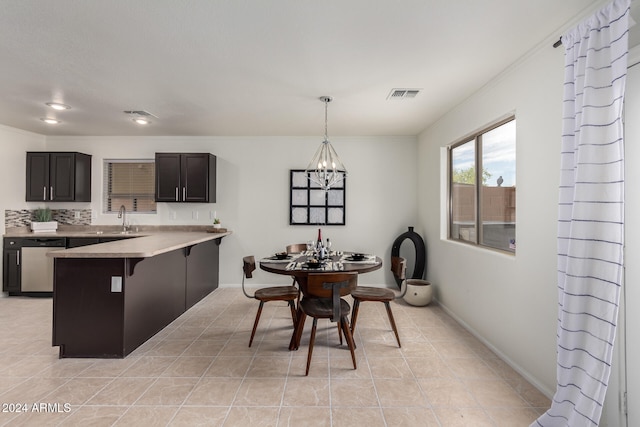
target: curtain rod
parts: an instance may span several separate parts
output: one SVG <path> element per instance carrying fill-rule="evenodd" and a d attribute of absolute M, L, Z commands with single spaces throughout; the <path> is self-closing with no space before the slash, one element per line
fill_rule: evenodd
<path fill-rule="evenodd" d="M 631 28 L 636 25 L 636 22 L 631 15 L 630 11 L 629 14 L 629 28 Z M 561 46 L 562 42 L 561 37 L 554 43 L 553 44 L 553 48 L 557 48 Z M 639 5 L 640 5 L 640 2 L 636 3 L 636 0 L 631 0 L 631 3 L 630 10 Z"/>

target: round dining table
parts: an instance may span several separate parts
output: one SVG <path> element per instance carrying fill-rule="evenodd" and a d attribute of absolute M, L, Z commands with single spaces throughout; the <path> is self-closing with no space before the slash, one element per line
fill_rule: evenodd
<path fill-rule="evenodd" d="M 276 256 L 260 259 L 260 267 L 262 270 L 276 274 L 285 275 L 294 277 L 304 297 L 306 293 L 307 277 L 311 274 L 329 274 L 339 272 L 355 272 L 359 274 L 365 273 L 377 270 L 381 268 L 383 263 L 382 258 L 375 256 L 368 256 L 361 260 L 354 260 L 348 251 L 343 254 L 335 254 L 326 258 L 321 266 L 317 268 L 310 267 L 306 262 L 314 256 L 303 254 L 290 254 L 286 259 L 277 259 Z M 296 334 L 295 330 L 289 348 L 291 350 L 296 350 L 299 344 L 295 339 Z"/>
<path fill-rule="evenodd" d="M 383 263 L 382 258 L 375 256 L 371 256 L 361 260 L 351 260 L 349 253 L 337 255 L 332 255 L 326 258 L 325 263 L 331 263 L 338 266 L 334 268 L 313 268 L 306 265 L 307 261 L 314 257 L 302 254 L 291 254 L 289 257 L 282 260 L 272 257 L 265 258 L 260 260 L 260 268 L 265 271 L 273 273 L 295 277 L 298 282 L 301 286 L 310 273 L 323 273 L 348 272 L 365 273 L 377 270 L 381 268 Z M 296 264 L 292 268 L 292 263 Z"/>

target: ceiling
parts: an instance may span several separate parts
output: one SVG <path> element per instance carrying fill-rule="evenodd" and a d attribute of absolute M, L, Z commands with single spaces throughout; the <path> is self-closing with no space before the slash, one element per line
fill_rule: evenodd
<path fill-rule="evenodd" d="M 287 136 L 322 135 L 324 131 L 324 105 L 318 98 L 326 94 L 334 97 L 328 108 L 329 135 L 416 135 L 519 58 L 545 40 L 556 37 L 577 16 L 603 3 L 590 0 L 439 0 L 333 0 L 313 1 L 291 0 L 108 0 L 0 0 L 0 124 L 48 135 L 166 135 Z M 136 125 L 124 110 L 145 110 L 155 116 L 149 126 Z M 415 98 L 387 100 L 393 88 L 421 89 Z M 44 105 L 53 100 L 73 107 L 59 113 Z M 44 117 L 57 117 L 62 123 L 50 126 L 39 120 Z"/>

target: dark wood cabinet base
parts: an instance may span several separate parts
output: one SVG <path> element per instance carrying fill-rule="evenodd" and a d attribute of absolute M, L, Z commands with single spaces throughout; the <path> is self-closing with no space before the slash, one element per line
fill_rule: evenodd
<path fill-rule="evenodd" d="M 218 267 L 219 239 L 210 241 L 147 258 L 55 258 L 53 324 L 53 346 L 60 346 L 60 357 L 122 358 L 130 353 L 215 289 L 218 285 Z"/>

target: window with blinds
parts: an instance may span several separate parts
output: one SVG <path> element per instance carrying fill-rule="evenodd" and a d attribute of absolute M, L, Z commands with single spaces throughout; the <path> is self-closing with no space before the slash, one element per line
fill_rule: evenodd
<path fill-rule="evenodd" d="M 148 213 L 156 213 L 155 190 L 155 164 L 153 159 L 145 160 L 118 160 L 104 160 L 104 169 L 103 213 L 117 213 L 121 206 L 125 207 L 127 212 Z"/>

